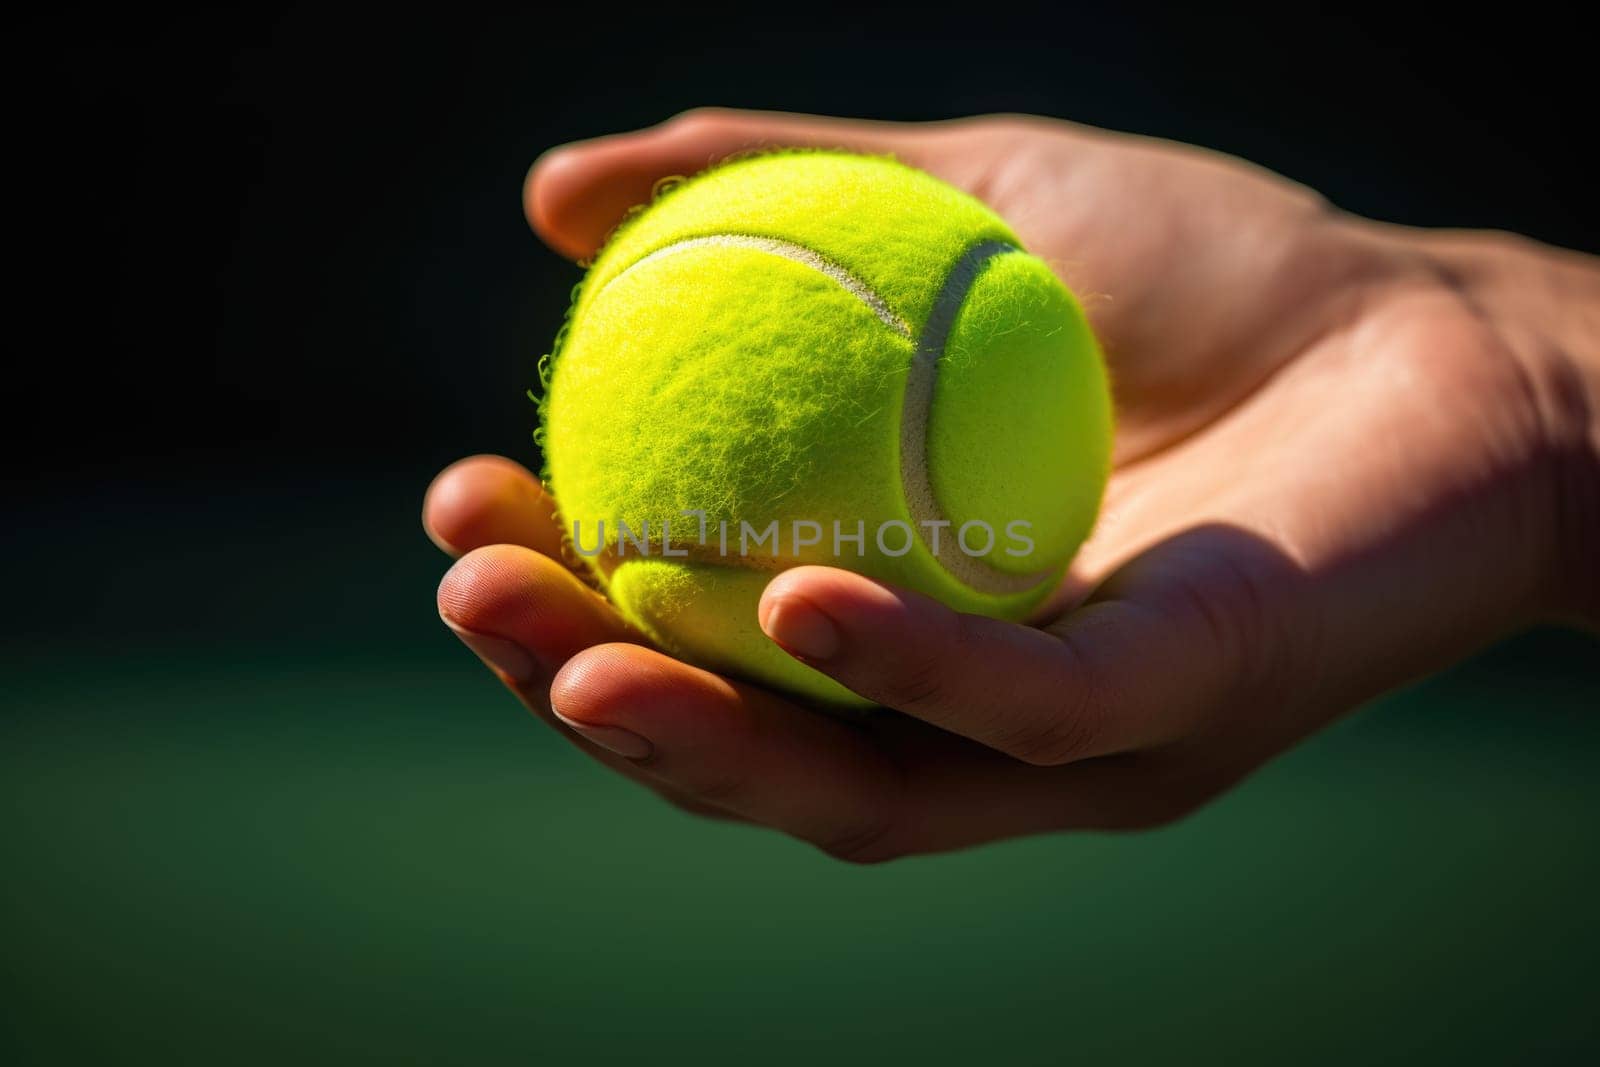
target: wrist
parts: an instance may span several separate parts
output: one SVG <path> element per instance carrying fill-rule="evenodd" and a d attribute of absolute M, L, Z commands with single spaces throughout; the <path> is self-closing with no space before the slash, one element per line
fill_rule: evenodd
<path fill-rule="evenodd" d="M 1427 255 L 1506 347 L 1508 357 L 1519 363 L 1536 435 L 1534 476 L 1544 482 L 1549 564 L 1539 607 L 1544 618 L 1600 627 L 1600 463 L 1600 260 L 1507 234 L 1473 233 L 1424 237 Z"/>

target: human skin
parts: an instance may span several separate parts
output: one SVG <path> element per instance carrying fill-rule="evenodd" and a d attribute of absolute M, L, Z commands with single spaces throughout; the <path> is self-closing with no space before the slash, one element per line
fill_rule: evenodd
<path fill-rule="evenodd" d="M 806 565 L 774 576 L 758 610 L 763 630 L 788 651 L 893 712 L 841 718 L 677 661 L 651 648 L 564 562 L 553 507 L 533 474 L 503 457 L 469 457 L 441 473 L 425 497 L 424 524 L 436 544 L 457 557 L 437 593 L 441 617 L 530 709 L 602 763 L 692 811 L 773 827 L 851 862 L 872 862 L 1054 830 L 1155 828 L 1194 810 L 1279 752 L 1360 703 L 1533 623 L 1600 621 L 1600 275 L 1596 260 L 1504 234 L 1407 230 L 1341 214 L 1309 190 L 1240 161 L 1190 147 L 1010 115 L 915 126 L 701 109 L 647 130 L 564 146 L 538 160 L 524 190 L 528 219 L 547 244 L 572 258 L 592 257 L 612 227 L 665 176 L 691 174 L 736 151 L 781 144 L 891 153 L 985 199 L 1084 301 L 1112 372 L 1118 417 L 1116 463 L 1100 522 L 1050 606 L 1030 627 L 969 615 L 842 570 Z"/>

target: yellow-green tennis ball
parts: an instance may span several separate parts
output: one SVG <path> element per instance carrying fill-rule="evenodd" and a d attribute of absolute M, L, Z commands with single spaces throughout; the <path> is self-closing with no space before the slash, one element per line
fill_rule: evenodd
<path fill-rule="evenodd" d="M 935 597 L 961 611 L 1020 620 L 1049 594 L 1093 524 L 1109 469 L 1112 413 L 1104 367 L 1081 308 L 1044 263 L 1025 252 L 1008 226 L 979 201 L 919 171 L 886 159 L 827 152 L 791 152 L 733 161 L 670 190 L 624 225 L 589 269 L 552 358 L 542 410 L 547 476 L 565 531 L 622 613 L 664 648 L 695 663 L 824 702 L 861 703 L 841 685 L 784 654 L 757 627 L 757 601 L 775 571 L 804 562 L 840 566 Z"/>

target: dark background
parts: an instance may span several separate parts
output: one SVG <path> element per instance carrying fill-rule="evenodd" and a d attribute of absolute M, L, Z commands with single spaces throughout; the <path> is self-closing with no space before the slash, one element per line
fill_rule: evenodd
<path fill-rule="evenodd" d="M 30 1062 L 259 1058 L 485 1061 L 535 1058 L 849 1059 L 870 1053 L 933 1061 L 1171 1060 L 1540 1059 L 1592 1050 L 1600 936 L 1593 911 L 1600 679 L 1593 642 L 1553 631 L 1525 636 L 1318 737 L 1194 820 L 1152 837 L 1045 839 L 860 872 L 755 832 L 698 824 L 609 779 L 525 720 L 435 620 L 431 591 L 444 564 L 415 525 L 423 487 L 438 466 L 486 450 L 534 463 L 527 388 L 579 275 L 526 231 L 518 186 L 536 154 L 561 141 L 644 125 L 705 103 L 901 119 L 1019 110 L 1203 144 L 1281 171 L 1351 211 L 1412 225 L 1497 226 L 1594 253 L 1592 41 L 1558 15 L 1524 5 L 1489 22 L 1287 6 L 1275 13 L 987 5 L 943 23 L 929 11 L 571 9 L 555 15 L 334 15 L 314 9 L 187 18 L 71 13 L 22 21 L 12 41 L 13 294 L 5 576 L 11 599 L 0 644 L 0 1058 Z"/>

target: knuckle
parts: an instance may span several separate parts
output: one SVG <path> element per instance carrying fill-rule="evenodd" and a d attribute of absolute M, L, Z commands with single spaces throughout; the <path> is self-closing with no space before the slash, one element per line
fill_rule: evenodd
<path fill-rule="evenodd" d="M 697 134 L 721 130 L 727 126 L 733 113 L 729 109 L 712 106 L 698 106 L 679 112 L 671 117 L 665 124 L 676 131 Z"/>
<path fill-rule="evenodd" d="M 943 703 L 946 689 L 943 678 L 943 664 L 937 656 L 929 654 L 919 654 L 904 664 L 887 679 L 880 690 L 884 703 L 898 709 L 912 712 L 939 707 Z"/>
<path fill-rule="evenodd" d="M 1212 701 L 1223 706 L 1253 706 L 1286 703 L 1296 688 L 1295 679 L 1305 677 L 1316 646 L 1315 628 L 1286 616 L 1284 589 L 1296 577 L 1283 566 L 1239 546 L 1198 541 L 1183 570 L 1174 575 L 1171 585 L 1177 607 L 1197 620 L 1214 662 L 1222 667 L 1223 686 Z"/>
<path fill-rule="evenodd" d="M 981 644 L 980 636 L 971 631 L 973 616 L 948 611 L 936 616 L 931 627 L 919 641 L 908 642 L 883 673 L 877 689 L 880 700 L 889 706 L 935 722 L 956 710 L 955 705 L 961 703 L 963 687 L 952 683 L 957 677 L 966 650 Z"/>
<path fill-rule="evenodd" d="M 1060 653 L 1065 660 L 1063 676 L 1074 679 L 1076 684 L 1064 687 L 1061 700 L 1046 718 L 1036 715 L 1019 718 L 1008 731 L 1001 734 L 995 747 L 1018 759 L 1035 766 L 1059 766 L 1097 754 L 1104 732 L 1106 701 L 1096 680 L 1095 672 L 1084 669 L 1084 659 L 1070 634 L 1062 634 L 1060 638 Z"/>
<path fill-rule="evenodd" d="M 1058 766 L 1076 761 L 1091 753 L 1099 732 L 1088 715 L 1065 713 L 1043 721 L 1030 719 L 1012 726 L 1000 736 L 996 747 L 1017 759 L 1035 766 Z"/>

